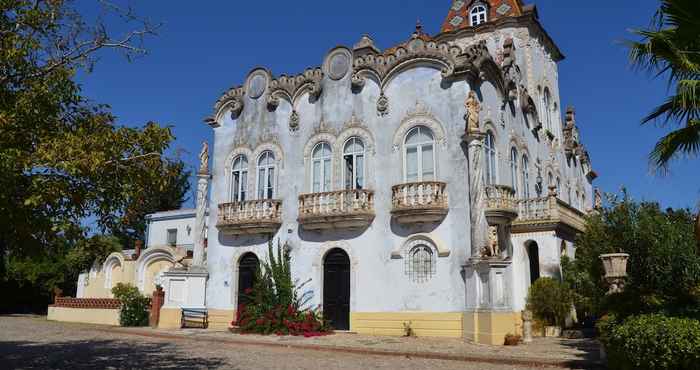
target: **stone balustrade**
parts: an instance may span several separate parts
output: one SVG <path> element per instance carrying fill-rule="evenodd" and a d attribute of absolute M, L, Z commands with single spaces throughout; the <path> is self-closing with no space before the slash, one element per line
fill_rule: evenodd
<path fill-rule="evenodd" d="M 342 228 L 351 229 L 363 228 L 369 226 L 375 217 L 374 204 L 374 192 L 370 190 L 358 189 L 345 190 L 319 193 L 304 194 L 299 197 L 299 217 L 298 222 L 307 230 L 336 229 Z"/>
<path fill-rule="evenodd" d="M 442 220 L 447 214 L 449 210 L 447 191 L 447 184 L 443 182 L 428 181 L 426 182 L 420 182 L 400 184 L 392 187 L 392 214 L 398 222 L 406 224 L 418 222 L 437 222 Z"/>
<path fill-rule="evenodd" d="M 537 231 L 555 230 L 561 228 L 577 233 L 585 231 L 585 214 L 559 199 L 554 194 L 547 197 L 517 200 L 518 216 L 513 222 L 513 232 L 517 233 Z"/>
<path fill-rule="evenodd" d="M 511 187 L 502 185 L 491 185 L 486 187 L 484 191 L 485 195 L 485 211 L 489 224 L 493 225 L 500 224 L 507 224 L 517 217 L 518 213 L 517 204 L 514 191 Z"/>
<path fill-rule="evenodd" d="M 282 202 L 279 200 L 252 200 L 248 201 L 220 204 L 218 218 L 217 227 L 222 233 L 232 235 L 261 234 L 274 233 L 281 225 L 281 220 Z"/>

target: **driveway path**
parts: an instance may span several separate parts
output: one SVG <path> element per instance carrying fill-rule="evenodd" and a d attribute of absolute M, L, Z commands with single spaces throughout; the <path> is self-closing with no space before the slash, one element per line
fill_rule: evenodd
<path fill-rule="evenodd" d="M 521 370 L 536 369 L 521 366 L 420 358 L 405 356 L 385 356 L 315 350 L 251 344 L 243 345 L 224 341 L 200 340 L 192 336 L 150 336 L 122 330 L 86 325 L 49 322 L 42 317 L 22 316 L 1 316 L 0 321 L 0 369 L 227 369 L 418 369 L 503 370 L 517 369 Z"/>

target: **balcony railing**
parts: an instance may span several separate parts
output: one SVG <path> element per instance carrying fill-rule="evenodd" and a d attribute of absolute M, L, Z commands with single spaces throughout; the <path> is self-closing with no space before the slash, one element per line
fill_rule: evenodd
<path fill-rule="evenodd" d="M 353 229 L 368 227 L 375 217 L 374 206 L 374 191 L 361 189 L 353 190 L 346 190 L 329 192 L 306 194 L 299 196 L 299 223 L 307 230 L 315 230 L 340 228 Z"/>
<path fill-rule="evenodd" d="M 392 187 L 392 210 L 391 212 L 399 223 L 432 222 L 437 222 L 442 220 L 447 214 L 449 209 L 446 183 L 433 181 L 431 182 L 421 182 L 401 184 Z"/>
<path fill-rule="evenodd" d="M 517 200 L 518 212 L 518 217 L 513 223 L 513 233 L 548 230 L 553 230 L 559 228 L 564 228 L 574 232 L 583 232 L 585 229 L 585 214 L 559 199 L 554 194 L 547 197 Z"/>
<path fill-rule="evenodd" d="M 281 226 L 281 210 L 282 202 L 279 200 L 253 200 L 248 201 L 220 204 L 219 209 L 217 228 L 223 233 L 232 235 L 255 234 L 263 234 L 275 232 Z"/>
<path fill-rule="evenodd" d="M 514 190 L 511 187 L 502 185 L 493 185 L 485 187 L 485 211 L 489 224 L 501 224 L 508 223 L 517 217 L 518 213 Z"/>

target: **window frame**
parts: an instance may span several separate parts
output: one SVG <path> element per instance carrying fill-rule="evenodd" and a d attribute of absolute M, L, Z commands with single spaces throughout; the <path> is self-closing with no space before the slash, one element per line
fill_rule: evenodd
<path fill-rule="evenodd" d="M 178 234 L 178 229 L 176 228 L 168 228 L 170 229 L 166 229 L 166 244 L 169 246 L 177 246 Z M 174 241 L 171 242 L 171 235 L 174 235 Z"/>
<path fill-rule="evenodd" d="M 530 185 L 529 162 L 529 158 L 527 154 L 523 154 L 521 161 L 521 165 L 522 195 L 523 199 L 530 199 Z"/>
<path fill-rule="evenodd" d="M 311 154 L 310 182 L 311 192 L 314 193 L 323 193 L 332 191 L 333 185 L 333 148 L 330 143 L 323 141 L 319 141 L 313 148 Z M 314 167 L 317 162 L 320 162 L 320 177 L 319 181 L 320 187 L 319 191 L 315 191 L 315 176 Z M 317 148 L 326 146 L 331 153 L 327 156 L 315 157 Z M 325 174 L 325 162 L 329 162 L 329 173 Z M 325 189 L 325 184 L 329 185 L 327 189 Z"/>
<path fill-rule="evenodd" d="M 249 165 L 248 156 L 241 154 L 236 156 L 232 162 L 230 174 L 229 199 L 231 203 L 243 202 L 247 199 L 248 193 L 248 182 L 250 173 L 249 170 Z M 235 180 L 235 175 L 238 171 L 239 175 L 239 188 L 234 190 Z M 240 160 L 244 163 L 243 168 L 236 169 L 237 164 Z"/>
<path fill-rule="evenodd" d="M 366 189 L 366 170 L 367 164 L 366 145 L 363 139 L 358 136 L 352 136 L 343 143 L 342 152 L 342 164 L 343 168 L 342 172 L 343 188 L 345 190 L 359 190 Z M 346 165 L 348 156 L 352 157 L 352 184 L 351 188 L 348 188 L 347 175 L 347 170 Z M 351 142 L 359 142 L 362 148 L 362 152 L 349 152 L 347 148 Z M 357 169 L 358 157 L 362 157 L 362 169 L 360 175 L 362 182 L 358 188 L 358 173 Z"/>
<path fill-rule="evenodd" d="M 404 183 L 408 183 L 408 172 L 407 174 L 408 164 L 407 158 L 409 148 L 415 147 L 417 155 L 416 161 L 417 169 L 417 180 L 411 182 L 418 182 L 437 181 L 437 148 L 434 131 L 429 127 L 425 125 L 417 125 L 410 128 L 405 134 L 403 142 L 403 179 Z M 432 179 L 424 179 L 423 160 L 423 147 L 432 146 L 432 154 L 433 170 Z M 422 142 L 414 144 L 407 144 L 408 138 L 414 130 L 419 130 L 423 129 L 427 131 L 432 139 L 430 142 Z"/>
<path fill-rule="evenodd" d="M 512 147 L 510 153 L 510 158 L 509 165 L 510 163 L 511 181 L 511 185 L 513 189 L 514 194 L 518 194 L 520 186 L 520 176 L 519 165 L 520 157 L 518 151 L 516 147 Z"/>
<path fill-rule="evenodd" d="M 471 27 L 475 27 L 484 23 L 488 23 L 488 6 L 481 1 L 470 8 L 469 12 L 469 16 L 470 22 Z"/>
<path fill-rule="evenodd" d="M 497 184 L 498 179 L 497 152 L 497 148 L 495 135 L 493 134 L 492 130 L 487 130 L 486 135 L 484 141 L 484 154 L 485 158 L 484 165 L 484 181 L 486 185 L 493 185 Z"/>
<path fill-rule="evenodd" d="M 276 181 L 277 171 L 276 158 L 274 152 L 271 150 L 265 150 L 257 157 L 256 164 L 256 195 L 258 200 L 269 200 L 274 199 L 276 192 Z M 264 174 L 264 179 L 266 179 L 268 185 L 264 185 L 265 194 L 261 195 L 260 191 L 261 181 L 260 175 L 262 170 Z M 265 156 L 269 159 L 270 157 L 272 163 L 261 165 L 262 161 Z M 271 171 L 273 175 L 269 175 Z"/>
<path fill-rule="evenodd" d="M 404 273 L 412 283 L 419 284 L 423 284 L 428 282 L 436 275 L 437 259 L 438 255 L 432 246 L 428 243 L 424 242 L 420 242 L 410 246 L 406 251 L 404 266 Z M 417 261 L 416 254 L 423 252 L 428 256 L 422 256 Z"/>

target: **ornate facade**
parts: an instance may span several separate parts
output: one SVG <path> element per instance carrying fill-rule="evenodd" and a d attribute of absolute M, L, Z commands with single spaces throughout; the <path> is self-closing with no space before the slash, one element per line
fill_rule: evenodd
<path fill-rule="evenodd" d="M 250 282 L 246 275 L 251 258 L 265 259 L 269 238 L 290 244 L 294 277 L 303 284 L 302 293 L 311 306 L 321 306 L 337 328 L 373 334 L 401 334 L 403 322 L 411 321 L 417 335 L 460 336 L 486 343 L 502 344 L 505 333 L 518 333 L 528 285 L 540 276 L 560 276 L 560 256 L 575 252 L 574 236 L 583 230 L 583 215 L 592 207 L 594 170 L 581 139 L 572 107 L 562 121 L 557 64 L 564 56 L 540 24 L 536 8 L 518 0 L 454 1 L 439 34 L 429 36 L 419 25 L 409 39 L 382 52 L 369 36 L 363 36 L 355 46 L 331 48 L 320 65 L 295 76 L 276 76 L 264 67 L 252 70 L 243 85 L 229 90 L 216 102 L 214 112 L 205 122 L 214 130 L 206 264 L 208 272 L 206 308 L 229 321 L 239 302 L 239 292 Z"/>

